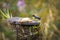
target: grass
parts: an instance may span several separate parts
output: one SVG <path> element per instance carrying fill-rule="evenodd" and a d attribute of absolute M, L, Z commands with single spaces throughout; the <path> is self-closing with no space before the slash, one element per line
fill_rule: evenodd
<path fill-rule="evenodd" d="M 54 13 L 53 13 L 54 11 L 52 9 L 46 7 L 46 5 L 44 3 L 42 5 L 41 11 L 37 11 L 36 9 L 32 9 L 31 11 L 29 10 L 29 12 L 24 13 L 22 12 L 21 15 L 19 14 L 18 15 L 20 15 L 20 17 L 26 17 L 27 16 L 27 17 L 31 17 L 32 18 L 32 16 L 30 15 L 35 14 L 38 15 L 39 17 L 41 17 L 41 20 L 40 20 L 41 22 L 40 22 L 40 25 L 39 28 L 38 27 L 34 27 L 33 31 L 36 28 L 38 28 L 38 31 L 33 34 L 38 34 L 39 36 L 37 36 L 39 38 L 39 40 L 60 40 L 60 30 L 58 28 L 59 25 L 57 27 L 54 22 L 56 18 L 54 17 L 55 16 Z M 0 25 L 4 25 L 2 26 L 4 31 L 5 30 L 5 32 L 3 31 L 3 35 L 2 35 L 2 32 L 1 35 L 2 35 L 3 40 L 8 39 L 9 40 L 10 39 L 10 40 L 14 40 L 15 39 L 15 37 L 13 37 L 13 36 L 16 36 L 14 35 L 15 33 L 13 33 L 13 31 L 14 29 L 12 30 L 12 28 L 10 27 L 11 25 L 8 25 L 7 23 L 5 23 L 8 18 L 14 17 L 12 16 L 12 13 L 7 9 L 5 13 L 3 10 L 0 9 L 0 14 L 2 18 L 1 18 L 2 20 L 1 21 L 3 21 L 2 24 L 1 24 L 1 22 L 0 22 Z M 5 38 L 3 38 L 5 34 Z M 31 31 L 31 28 L 30 28 L 30 31 Z M 1 28 L 0 30 L 2 30 Z M 13 14 L 13 15 L 15 15 Z M 34 20 L 36 20 L 34 19 Z M 57 23 L 57 24 L 59 24 Z M 27 10 L 28 11 L 28 10 Z M 52 12 L 53 11 L 53 12 Z M 25 15 L 24 15 L 25 14 Z M 6 19 L 6 20 L 5 20 Z M 4 20 L 5 20 L 5 21 Z M 7 24 L 7 25 L 6 24 Z M 1 26 L 0 27 L 1 27 Z M 12 31 L 11 31 L 12 30 Z M 39 32 L 39 33 L 38 33 Z M 22 34 L 23 35 L 23 34 Z M 13 36 L 12 35 L 13 35 Z M 41 39 L 40 39 L 41 38 Z"/>

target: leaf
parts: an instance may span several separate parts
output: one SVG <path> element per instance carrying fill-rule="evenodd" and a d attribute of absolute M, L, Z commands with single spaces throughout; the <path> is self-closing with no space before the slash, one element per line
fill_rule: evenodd
<path fill-rule="evenodd" d="M 0 9 L 1 14 L 5 17 L 7 18 L 7 14 L 6 16 Z"/>

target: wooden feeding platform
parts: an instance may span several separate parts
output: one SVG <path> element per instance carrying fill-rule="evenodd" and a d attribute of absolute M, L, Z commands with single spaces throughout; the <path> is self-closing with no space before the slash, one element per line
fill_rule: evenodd
<path fill-rule="evenodd" d="M 16 40 L 22 40 L 23 38 L 24 40 L 29 40 L 29 36 L 30 36 L 30 39 L 32 35 L 36 35 L 30 31 L 29 31 L 30 29 L 29 28 L 31 28 L 31 30 L 33 29 L 34 26 L 39 26 L 40 24 L 39 20 L 37 21 L 36 20 L 32 20 L 29 18 L 26 19 L 26 18 L 13 17 L 8 19 L 8 23 L 12 25 L 15 25 L 15 30 L 16 30 Z M 22 32 L 22 29 L 24 30 L 24 32 Z M 22 35 L 22 36 L 21 36 Z M 30 40 L 31 40 L 31 39 Z"/>

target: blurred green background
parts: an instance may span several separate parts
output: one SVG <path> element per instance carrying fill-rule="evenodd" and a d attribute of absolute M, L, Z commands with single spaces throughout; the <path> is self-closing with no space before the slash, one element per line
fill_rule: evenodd
<path fill-rule="evenodd" d="M 27 17 L 31 18 L 35 20 L 32 16 L 34 14 L 40 17 L 41 17 L 41 19 L 40 26 L 38 27 L 40 27 L 39 32 L 40 33 L 42 33 L 43 34 L 42 39 L 43 40 L 60 40 L 60 0 L 21 0 L 23 1 L 19 0 L 0 0 L 0 40 L 15 40 L 14 32 L 13 32 L 11 28 L 7 23 L 8 22 L 6 22 L 8 18 L 13 17 Z M 19 2 L 21 3 L 18 3 Z M 40 40 L 41 40 L 41 39 L 40 38 Z"/>

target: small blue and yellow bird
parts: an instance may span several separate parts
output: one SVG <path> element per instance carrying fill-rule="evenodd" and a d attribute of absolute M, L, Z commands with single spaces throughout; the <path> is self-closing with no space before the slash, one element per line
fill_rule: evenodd
<path fill-rule="evenodd" d="M 41 18 L 35 15 L 32 15 L 33 17 L 39 20 L 41 19 Z"/>

